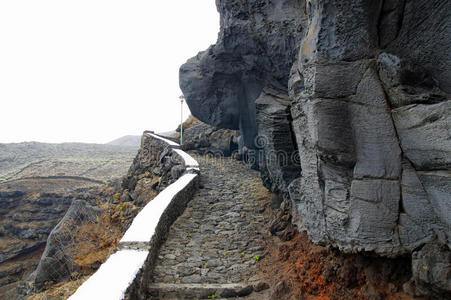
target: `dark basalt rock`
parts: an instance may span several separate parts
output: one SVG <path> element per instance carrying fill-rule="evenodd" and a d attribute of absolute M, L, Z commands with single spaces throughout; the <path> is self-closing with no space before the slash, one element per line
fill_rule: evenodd
<path fill-rule="evenodd" d="M 430 45 L 423 45 L 418 38 L 406 41 L 407 32 L 428 39 L 434 34 L 431 28 L 438 30 L 442 35 L 444 30 L 437 27 L 442 22 L 425 15 L 420 18 L 432 27 L 422 32 L 409 32 L 403 25 L 418 22 L 410 18 L 419 18 L 418 11 L 412 12 L 414 6 L 426 8 L 431 16 L 435 14 L 446 20 L 446 15 L 440 10 L 445 4 L 442 0 L 432 4 L 420 1 L 406 1 L 404 14 L 400 12 L 402 2 L 385 1 L 381 12 L 376 1 L 311 1 L 309 33 L 304 37 L 297 62 L 293 67 L 292 74 L 298 74 L 290 80 L 290 96 L 293 100 L 292 116 L 301 159 L 302 178 L 292 183 L 292 198 L 301 217 L 301 226 L 307 230 L 314 241 L 332 243 L 346 251 L 365 250 L 391 256 L 410 251 L 423 242 L 433 239 L 436 233 L 450 237 L 449 227 L 437 211 L 449 211 L 444 200 L 450 196 L 445 192 L 428 195 L 423 189 L 423 180 L 416 175 L 416 170 L 450 169 L 448 158 L 451 147 L 445 128 L 450 114 L 442 75 L 450 70 L 437 72 L 437 67 L 433 67 L 413 51 L 406 53 L 401 44 L 408 43 L 420 52 L 430 49 Z M 376 66 L 373 59 L 378 49 L 378 38 L 392 53 L 384 52 L 380 54 Z M 438 47 L 431 56 L 439 60 L 441 51 L 449 52 L 449 46 L 433 42 Z M 396 23 L 401 17 L 403 26 L 387 30 L 387 24 Z M 407 163 L 402 175 L 402 157 L 413 164 L 414 169 Z M 376 26 L 379 15 L 382 21 Z M 440 186 L 450 186 L 448 181 Z"/>
<path fill-rule="evenodd" d="M 366 251 L 386 256 L 396 256 L 412 252 L 426 243 L 439 241 L 443 247 L 451 247 L 450 205 L 451 193 L 451 141 L 449 132 L 451 88 L 450 34 L 451 2 L 443 0 L 374 0 L 248 1 L 218 0 L 217 4 L 221 17 L 221 30 L 217 44 L 190 60 L 180 69 L 180 84 L 193 114 L 203 121 L 221 127 L 240 129 L 239 145 L 243 152 L 257 149 L 263 156 L 259 165 L 265 185 L 272 190 L 288 191 L 293 206 L 293 222 L 308 233 L 312 241 L 334 245 L 347 252 Z M 279 163 L 268 163 L 270 150 L 291 152 L 299 151 L 300 166 L 295 170 L 281 167 Z M 258 149 L 256 134 L 266 137 L 264 149 Z M 439 284 L 429 276 L 430 288 Z"/>
<path fill-rule="evenodd" d="M 397 108 L 403 106 L 411 104 L 434 104 L 446 100 L 446 93 L 440 90 L 436 84 L 434 79 L 424 67 L 417 65 L 407 59 L 402 59 L 395 55 L 385 52 L 379 53 L 377 64 L 380 79 L 387 93 L 388 98 L 391 107 Z"/>
<path fill-rule="evenodd" d="M 180 70 L 180 85 L 192 113 L 195 117 L 204 122 L 215 126 L 235 130 L 239 129 L 244 138 L 244 145 L 249 149 L 254 149 L 254 139 L 257 134 L 255 107 L 254 102 L 260 94 L 267 82 L 273 86 L 286 88 L 292 63 L 295 59 L 296 49 L 299 44 L 305 19 L 304 10 L 304 2 L 295 0 L 283 1 L 245 1 L 231 0 L 229 1 L 217 1 L 217 6 L 221 16 L 221 28 L 217 44 L 202 52 L 182 66 Z"/>
<path fill-rule="evenodd" d="M 237 144 L 237 135 L 235 130 L 223 129 L 212 126 L 197 120 L 195 120 L 190 127 L 185 130 L 183 134 L 183 142 L 182 149 L 185 151 L 195 150 L 202 154 L 210 154 L 219 157 L 227 157 L 232 155 L 237 152 L 238 145 Z"/>
<path fill-rule="evenodd" d="M 257 114 L 258 134 L 256 141 L 256 147 L 260 150 L 262 155 L 259 155 L 259 167 L 262 174 L 263 182 L 267 188 L 274 192 L 287 192 L 288 186 L 294 179 L 299 177 L 301 173 L 299 158 L 293 133 L 292 133 L 290 121 L 290 101 L 287 94 L 268 87 L 264 89 L 259 97 L 255 102 Z"/>
<path fill-rule="evenodd" d="M 411 251 L 412 251 L 426 242 L 430 241 L 434 236 L 434 234 L 444 236 L 445 228 L 438 223 L 434 207 L 431 203 L 417 173 L 409 162 L 405 161 L 403 164 L 403 169 L 401 185 L 402 203 L 403 213 L 400 214 L 399 225 L 399 230 L 400 242 Z"/>
<path fill-rule="evenodd" d="M 432 294 L 439 299 L 449 299 L 451 296 L 451 250 L 445 245 L 441 245 L 437 243 L 431 243 L 424 245 L 420 250 L 413 253 L 412 264 L 412 270 L 413 278 L 419 291 L 424 294 L 429 294 L 432 290 Z"/>
<path fill-rule="evenodd" d="M 446 101 L 435 104 L 413 104 L 401 107 L 394 110 L 392 115 L 396 126 L 400 141 L 404 154 L 413 164 L 417 170 L 451 169 L 451 139 L 449 135 L 451 120 L 451 101 Z"/>

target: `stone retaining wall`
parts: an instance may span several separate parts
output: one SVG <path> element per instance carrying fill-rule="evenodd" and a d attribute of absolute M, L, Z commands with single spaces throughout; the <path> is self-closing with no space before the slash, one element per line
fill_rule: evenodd
<path fill-rule="evenodd" d="M 170 152 L 178 159 L 182 161 L 184 172 L 177 180 L 162 191 L 151 201 L 147 204 L 135 218 L 119 243 L 116 251 L 69 299 L 73 300 L 80 299 L 132 299 L 137 298 L 141 286 L 152 270 L 160 247 L 163 243 L 171 225 L 183 212 L 187 204 L 198 187 L 199 167 L 197 161 L 181 150 L 178 144 L 147 131 L 145 131 L 142 139 L 151 141 L 156 139 L 160 142 L 164 142 L 167 146 L 162 152 L 153 154 L 161 157 Z"/>

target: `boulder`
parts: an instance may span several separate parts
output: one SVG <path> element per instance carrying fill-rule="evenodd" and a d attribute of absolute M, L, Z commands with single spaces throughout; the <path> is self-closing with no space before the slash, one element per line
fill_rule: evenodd
<path fill-rule="evenodd" d="M 419 250 L 414 252 L 412 256 L 412 273 L 417 289 L 424 294 L 431 294 L 440 299 L 449 299 L 451 296 L 451 251 L 448 246 L 437 243 L 428 243 Z"/>
<path fill-rule="evenodd" d="M 236 135 L 237 135 L 235 130 L 223 129 L 212 126 L 195 119 L 189 127 L 184 132 L 184 141 L 182 148 L 184 151 L 195 150 L 201 153 L 208 153 L 215 156 L 226 157 L 231 156 L 237 149 Z"/>

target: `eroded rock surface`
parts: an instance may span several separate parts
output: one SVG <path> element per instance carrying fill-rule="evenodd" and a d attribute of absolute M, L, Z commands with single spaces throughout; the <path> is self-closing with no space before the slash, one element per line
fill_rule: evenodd
<path fill-rule="evenodd" d="M 221 0 L 216 3 L 221 17 L 221 29 L 217 44 L 188 61 L 180 70 L 180 84 L 193 114 L 201 120 L 219 127 L 239 129 L 242 142 L 239 148 L 256 149 L 262 133 L 271 149 L 299 153 L 299 176 L 292 176 L 292 170 L 265 163 L 259 165 L 265 184 L 273 190 L 288 190 L 294 209 L 294 222 L 307 232 L 313 241 L 334 245 L 347 252 L 366 251 L 386 256 L 395 256 L 407 253 L 429 241 L 451 247 L 450 210 L 450 99 L 451 66 L 450 21 L 451 2 L 442 0 L 385 0 L 373 1 L 369 0 L 253 1 Z M 267 151 L 263 151 L 263 162 L 268 161 Z M 295 137 L 292 146 L 287 138 L 291 135 Z M 282 134 L 272 134 L 280 129 Z M 280 143 L 282 135 L 286 142 Z"/>
<path fill-rule="evenodd" d="M 301 167 L 296 145 L 295 137 L 291 129 L 290 118 L 290 101 L 288 95 L 273 88 L 266 87 L 255 101 L 258 127 L 258 136 L 255 141 L 255 145 L 260 152 L 257 153 L 259 167 L 262 174 L 263 183 L 273 192 L 287 192 L 289 184 L 301 175 Z"/>

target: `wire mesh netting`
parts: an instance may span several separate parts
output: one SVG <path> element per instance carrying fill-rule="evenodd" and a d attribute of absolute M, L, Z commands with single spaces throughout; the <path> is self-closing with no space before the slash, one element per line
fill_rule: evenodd
<path fill-rule="evenodd" d="M 101 228 L 100 223 L 103 210 L 89 205 L 86 201 L 80 200 L 74 201 L 64 217 L 53 230 L 49 236 L 46 247 L 36 271 L 35 286 L 40 289 L 48 281 L 55 282 L 59 282 L 70 277 L 77 277 L 81 271 L 79 260 L 88 253 L 100 246 L 99 231 Z"/>

